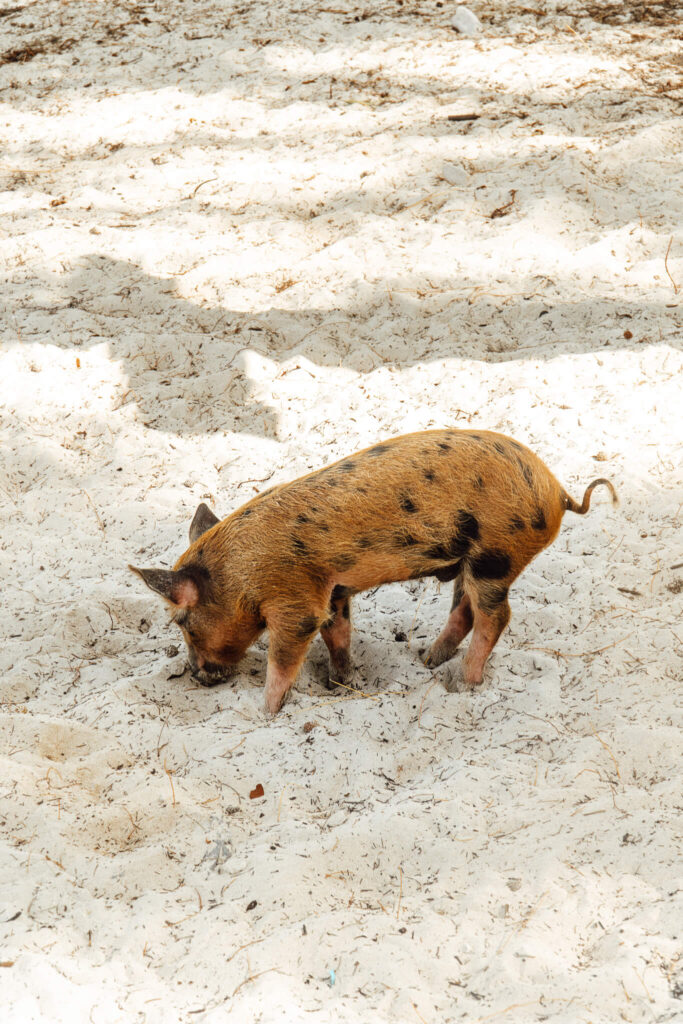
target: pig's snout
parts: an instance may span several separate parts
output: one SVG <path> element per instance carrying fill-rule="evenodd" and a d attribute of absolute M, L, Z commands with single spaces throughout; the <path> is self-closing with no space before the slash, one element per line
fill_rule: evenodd
<path fill-rule="evenodd" d="M 194 649 L 188 646 L 187 650 L 189 667 L 194 678 L 196 678 L 201 685 L 208 687 L 214 686 L 226 681 L 232 673 L 232 668 L 229 666 L 223 666 L 206 661 L 202 656 L 197 654 Z"/>
<path fill-rule="evenodd" d="M 209 665 L 207 664 L 204 669 L 191 673 L 203 687 L 212 687 L 225 682 L 230 678 L 231 672 L 220 666 Z"/>

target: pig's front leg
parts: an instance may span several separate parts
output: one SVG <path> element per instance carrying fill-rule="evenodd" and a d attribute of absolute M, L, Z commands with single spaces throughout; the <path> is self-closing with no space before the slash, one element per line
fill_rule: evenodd
<path fill-rule="evenodd" d="M 265 693 L 265 706 L 268 714 L 275 715 L 285 701 L 288 692 L 294 684 L 312 639 L 318 631 L 324 618 L 322 613 L 295 611 L 278 612 L 266 618 L 270 636 Z"/>
<path fill-rule="evenodd" d="M 265 709 L 269 715 L 274 716 L 280 710 L 288 692 L 294 684 L 301 662 L 293 666 L 287 666 L 279 664 L 269 657 L 267 671 L 265 694 Z"/>

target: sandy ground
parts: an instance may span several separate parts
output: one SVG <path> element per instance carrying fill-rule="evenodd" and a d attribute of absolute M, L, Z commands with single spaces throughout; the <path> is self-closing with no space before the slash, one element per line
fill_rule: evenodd
<path fill-rule="evenodd" d="M 451 3 L 153 2 L 8 2 L 0 12 L 0 183 L 3 643 L 0 658 L 0 984 L 3 1021 L 126 1022 L 593 1022 L 683 1021 L 681 706 L 683 667 L 682 195 L 683 20 L 672 3 L 473 3 L 483 35 L 467 40 L 450 29 Z M 194 686 L 163 607 L 125 568 L 126 563 L 170 565 L 185 547 L 189 520 L 202 499 L 224 515 L 257 492 L 387 436 L 437 425 L 475 425 L 509 432 L 535 449 L 576 497 L 594 476 L 610 476 L 622 495 L 616 511 L 598 491 L 589 517 L 567 516 L 559 539 L 523 575 L 512 593 L 513 621 L 493 655 L 481 692 L 449 694 L 419 658 L 448 614 L 450 587 L 432 581 L 386 587 L 356 601 L 355 694 L 325 691 L 325 649 L 317 639 L 290 703 L 272 723 L 262 713 L 265 643 L 250 652 L 233 684 L 208 691 Z"/>

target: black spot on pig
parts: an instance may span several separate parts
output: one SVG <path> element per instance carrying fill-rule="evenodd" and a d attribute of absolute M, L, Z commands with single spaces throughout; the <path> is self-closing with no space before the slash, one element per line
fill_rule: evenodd
<path fill-rule="evenodd" d="M 403 511 L 411 514 L 417 512 L 417 507 L 409 495 L 403 494 L 400 499 L 400 505 Z"/>
<path fill-rule="evenodd" d="M 458 532 L 465 538 L 469 540 L 477 540 L 479 536 L 479 523 L 475 516 L 465 510 L 459 510 L 456 519 Z"/>
<path fill-rule="evenodd" d="M 455 531 L 449 540 L 432 546 L 424 551 L 425 557 L 441 560 L 447 560 L 460 559 L 466 555 L 473 541 L 479 538 L 479 524 L 476 518 L 470 513 L 464 510 L 458 510 L 455 521 Z"/>
<path fill-rule="evenodd" d="M 455 579 L 462 572 L 462 563 L 459 561 L 441 568 L 433 572 L 433 575 L 441 582 L 449 582 Z"/>
<path fill-rule="evenodd" d="M 546 521 L 543 509 L 538 507 L 531 521 L 531 525 L 534 530 L 538 531 L 542 531 L 546 529 Z"/>
<path fill-rule="evenodd" d="M 307 548 L 304 542 L 299 538 L 293 538 L 293 549 L 296 555 L 305 555 L 307 552 Z"/>
<path fill-rule="evenodd" d="M 296 516 L 296 521 L 299 523 L 306 523 L 311 522 L 309 518 L 306 514 L 302 513 L 301 513 Z"/>
<path fill-rule="evenodd" d="M 445 561 L 462 556 L 467 553 L 470 543 L 458 535 L 455 535 L 451 540 L 444 543 L 432 546 L 424 550 L 425 557 L 436 560 Z"/>
<path fill-rule="evenodd" d="M 424 471 L 424 476 L 427 481 L 432 482 L 434 481 L 435 477 L 435 473 L 430 469 Z"/>
<path fill-rule="evenodd" d="M 333 559 L 333 568 L 338 571 L 345 571 L 353 567 L 357 560 L 352 556 L 348 554 L 342 554 Z"/>
<path fill-rule="evenodd" d="M 486 549 L 469 561 L 470 569 L 475 578 L 484 579 L 502 579 L 510 572 L 510 557 L 506 553 L 496 549 Z"/>
<path fill-rule="evenodd" d="M 310 636 L 318 630 L 318 621 L 314 615 L 308 615 L 301 619 L 298 624 L 296 633 L 299 638 L 304 639 Z"/>
<path fill-rule="evenodd" d="M 413 535 L 405 533 L 399 533 L 397 536 L 397 542 L 399 546 L 404 547 L 408 547 L 413 546 L 418 543 L 416 539 Z"/>
<path fill-rule="evenodd" d="M 388 445 L 379 444 L 369 449 L 368 454 L 371 456 L 375 457 L 383 455 L 387 451 Z"/>
<path fill-rule="evenodd" d="M 515 515 L 510 519 L 509 526 L 509 533 L 515 533 L 524 530 L 525 526 L 524 522 L 520 516 Z"/>
<path fill-rule="evenodd" d="M 483 478 L 481 476 L 477 476 L 473 481 L 473 488 L 480 491 L 484 489 L 485 485 Z"/>

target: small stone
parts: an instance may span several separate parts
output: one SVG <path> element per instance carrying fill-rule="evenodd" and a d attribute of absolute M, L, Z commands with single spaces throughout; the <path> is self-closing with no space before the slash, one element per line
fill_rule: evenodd
<path fill-rule="evenodd" d="M 456 10 L 451 22 L 453 28 L 462 35 L 471 36 L 480 34 L 482 26 L 476 15 L 464 6 L 458 6 Z"/>

